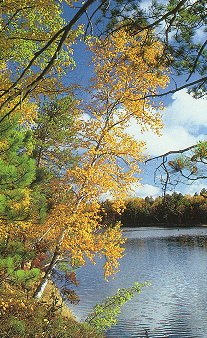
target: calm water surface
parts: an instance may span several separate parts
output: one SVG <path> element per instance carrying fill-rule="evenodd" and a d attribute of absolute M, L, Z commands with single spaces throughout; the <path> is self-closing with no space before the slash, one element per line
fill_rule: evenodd
<path fill-rule="evenodd" d="M 108 282 L 104 281 L 102 267 L 103 261 L 98 260 L 95 266 L 89 263 L 77 272 L 80 283 L 77 292 L 81 299 L 80 304 L 72 307 L 73 312 L 82 321 L 95 304 L 101 302 L 104 298 L 113 294 L 121 287 L 129 287 L 136 281 L 142 282 L 150 281 L 152 286 L 143 288 L 142 294 L 136 296 L 122 308 L 122 312 L 119 318 L 118 324 L 107 332 L 107 337 L 119 338 L 138 337 L 145 337 L 145 330 L 147 330 L 150 338 L 168 337 L 179 338 L 207 338 L 207 228 L 200 228 L 171 229 L 147 228 L 141 228 L 137 230 L 127 229 L 125 233 L 128 239 L 126 246 L 126 253 L 121 262 L 120 271 L 113 280 Z"/>

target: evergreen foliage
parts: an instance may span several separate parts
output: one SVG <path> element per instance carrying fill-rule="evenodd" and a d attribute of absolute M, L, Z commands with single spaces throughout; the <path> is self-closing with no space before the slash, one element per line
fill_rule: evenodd
<path fill-rule="evenodd" d="M 111 2 L 107 0 L 102 8 L 103 16 L 97 21 L 101 21 L 103 26 L 107 21 L 106 30 L 108 34 L 114 31 L 119 27 L 127 27 L 133 36 L 145 30 L 149 33 L 155 30 L 157 38 L 164 44 L 164 52 L 159 62 L 167 62 L 173 71 L 173 75 L 183 75 L 186 79 L 185 87 L 189 86 L 190 90 L 196 98 L 205 95 L 206 91 L 206 85 L 207 43 L 205 35 L 207 28 L 207 22 L 206 15 L 207 5 L 205 0 L 194 1 L 188 0 L 169 0 L 165 1 L 157 0 L 149 1 L 145 7 L 142 1 L 132 0 L 118 0 Z M 189 83 L 198 80 L 193 86 Z"/>
<path fill-rule="evenodd" d="M 18 116 L 4 120 L 1 124 L 0 129 L 0 170 L 1 174 L 0 181 L 0 219 L 9 221 L 16 220 L 21 220 L 27 218 L 31 196 L 29 187 L 35 178 L 36 168 L 35 160 L 31 158 L 34 143 L 31 132 L 19 123 Z"/>
<path fill-rule="evenodd" d="M 50 178 L 53 176 L 63 176 L 66 170 L 72 166 L 77 155 L 78 140 L 77 137 L 77 126 L 78 102 L 72 94 L 61 98 L 52 98 L 44 101 L 39 107 L 34 127 L 33 128 L 35 141 L 35 147 L 33 151 L 33 155 L 36 159 L 38 169 L 46 171 Z"/>
<path fill-rule="evenodd" d="M 206 89 L 206 42 L 198 43 L 195 39 L 197 30 L 205 26 L 207 17 L 203 14 L 206 8 L 205 1 L 171 0 L 164 4 L 154 0 L 148 12 L 140 9 L 139 2 L 131 0 L 103 1 L 87 0 L 77 9 L 71 1 L 59 2 L 48 0 L 0 1 L 0 53 L 0 206 L 0 316 L 1 336 L 6 338 L 41 337 L 102 338 L 102 331 L 114 324 L 122 306 L 146 285 L 137 283 L 131 288 L 118 290 L 117 294 L 107 299 L 105 303 L 96 307 L 84 325 L 62 316 L 62 308 L 51 294 L 52 304 L 34 300 L 33 296 L 49 278 L 56 264 L 67 257 L 73 266 L 85 264 L 86 256 L 93 261 L 96 254 L 106 257 L 105 270 L 106 277 L 118 270 L 118 262 L 123 254 L 125 241 L 120 230 L 120 222 L 113 226 L 119 220 L 135 225 L 148 221 L 150 217 L 158 222 L 190 222 L 206 220 L 207 210 L 205 199 L 206 191 L 192 199 L 175 194 L 161 199 L 130 200 L 123 204 L 128 191 L 140 172 L 139 162 L 144 160 L 143 152 L 145 145 L 125 133 L 134 117 L 143 130 L 150 129 L 159 134 L 162 123 L 159 111 L 163 105 L 150 97 L 159 95 L 159 90 L 168 84 L 167 66 L 171 66 L 177 74 L 187 74 L 188 80 L 195 74 L 203 77 L 196 88 L 192 88 L 196 96 L 202 96 Z M 104 16 L 111 11 L 113 19 L 110 23 L 115 32 L 104 39 L 89 39 L 88 44 L 93 54 L 92 60 L 95 76 L 88 87 L 81 105 L 74 97 L 66 79 L 67 72 L 74 68 L 73 47 L 83 33 L 83 27 L 76 23 L 89 9 L 93 10 L 89 22 L 102 6 Z M 168 165 L 176 172 L 181 172 L 184 167 L 194 175 L 200 167 L 197 163 L 206 160 L 206 145 L 199 144 L 198 150 L 189 161 L 178 160 Z M 115 200 L 109 203 L 100 217 L 100 197 L 110 192 Z M 76 14 L 65 23 L 63 10 L 65 5 L 70 7 L 69 13 L 76 9 Z M 76 274 L 72 271 L 66 275 L 69 281 L 77 285 Z M 165 34 L 159 31 L 160 23 L 164 23 Z M 81 149 L 79 158 L 76 153 Z M 117 6 L 111 10 L 111 4 Z M 121 215 L 126 205 L 125 213 Z"/>
<path fill-rule="evenodd" d="M 17 285 L 24 290 L 30 290 L 32 286 L 38 279 L 40 275 L 40 270 L 37 268 L 28 267 L 25 269 L 27 262 L 31 262 L 31 261 L 36 255 L 35 251 L 25 247 L 24 243 L 16 241 L 2 241 L 0 244 L 0 277 L 1 283 L 4 279 L 13 285 Z"/>

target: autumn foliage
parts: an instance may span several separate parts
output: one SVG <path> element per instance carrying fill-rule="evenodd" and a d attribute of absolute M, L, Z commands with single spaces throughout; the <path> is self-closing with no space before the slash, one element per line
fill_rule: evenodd
<path fill-rule="evenodd" d="M 143 99 L 151 89 L 155 90 L 159 85 L 165 87 L 168 78 L 165 73 L 165 69 L 161 67 L 157 70 L 157 58 L 162 49 L 161 45 L 157 42 L 150 46 L 150 52 L 142 44 L 143 36 L 132 38 L 123 31 L 119 32 L 105 41 L 90 41 L 89 45 L 94 54 L 93 61 L 95 69 L 95 75 L 91 85 L 87 90 L 89 97 L 88 102 L 83 102 L 80 108 L 80 114 L 77 120 L 79 130 L 77 131 L 79 146 L 82 150 L 79 159 L 72 167 L 68 169 L 62 178 L 55 181 L 52 190 L 56 201 L 42 229 L 41 237 L 47 238 L 58 245 L 60 251 L 69 253 L 72 263 L 78 261 L 82 265 L 85 261 L 84 255 L 93 260 L 96 253 L 106 256 L 105 271 L 106 277 L 118 269 L 118 259 L 122 257 L 124 240 L 121 236 L 119 223 L 113 227 L 103 227 L 101 221 L 99 200 L 108 194 L 114 199 L 114 208 L 120 213 L 123 206 L 123 198 L 125 198 L 133 183 L 137 182 L 135 174 L 140 172 L 138 163 L 144 159 L 143 152 L 145 146 L 143 142 L 137 141 L 127 133 L 127 128 L 133 118 L 145 128 L 150 128 L 156 132 L 160 131 L 161 122 L 160 117 L 152 103 L 147 99 Z M 143 62 L 143 57 L 148 59 L 149 64 Z"/>
<path fill-rule="evenodd" d="M 149 98 L 149 94 L 165 87 L 168 83 L 167 68 L 159 62 L 164 47 L 156 39 L 154 34 L 141 33 L 135 36 L 121 28 L 105 39 L 88 38 L 87 45 L 93 55 L 91 61 L 94 68 L 94 75 L 88 87 L 80 90 L 85 92 L 82 100 L 77 99 L 73 92 L 73 88 L 65 83 L 64 76 L 74 64 L 72 57 L 72 44 L 77 41 L 82 32 L 82 27 L 68 29 L 66 25 L 63 30 L 64 19 L 60 16 L 61 7 L 53 1 L 8 1 L 2 7 L 1 29 L 2 57 L 0 68 L 1 91 L 0 96 L 0 167 L 2 172 L 0 189 L 1 259 L 2 274 L 1 287 L 6 288 L 1 300 L 1 309 L 3 316 L 9 310 L 17 320 L 22 320 L 22 308 L 29 309 L 28 316 L 36 311 L 31 297 L 41 297 L 44 284 L 48 281 L 55 266 L 66 259 L 71 269 L 85 264 L 87 258 L 94 262 L 97 257 L 105 257 L 104 272 L 106 278 L 118 271 L 119 259 L 123 256 L 125 240 L 122 235 L 120 222 L 109 224 L 103 222 L 102 209 L 100 202 L 110 196 L 113 210 L 120 215 L 125 208 L 124 203 L 133 184 L 139 181 L 140 168 L 138 164 L 144 160 L 145 144 L 129 134 L 128 128 L 134 120 L 143 130 L 151 130 L 159 134 L 162 126 L 161 115 L 162 104 Z M 13 241 L 20 242 L 24 249 L 18 256 L 12 255 L 9 249 Z M 22 292 L 28 297 L 30 301 L 14 302 L 13 298 L 7 299 L 9 292 L 17 295 Z M 70 279 L 77 284 L 74 269 Z M 19 324 L 19 331 L 23 330 L 24 324 Z M 28 256 L 27 252 L 32 252 L 34 256 Z M 19 315 L 15 312 L 19 306 Z M 18 49 L 13 48 L 18 44 Z M 11 286 L 13 282 L 14 292 Z"/>
<path fill-rule="evenodd" d="M 119 215 L 113 210 L 112 201 L 106 201 L 102 203 L 103 212 L 103 221 L 106 223 L 120 221 L 124 227 L 156 226 L 164 225 L 165 226 L 173 226 L 180 227 L 201 225 L 207 223 L 207 198 L 206 189 L 203 188 L 200 193 L 193 196 L 189 195 L 183 195 L 179 193 L 166 194 L 164 199 L 160 196 L 155 198 L 147 196 L 146 198 L 132 197 L 125 200 L 125 208 L 123 213 Z M 104 209 L 107 209 L 107 215 L 104 214 Z"/>

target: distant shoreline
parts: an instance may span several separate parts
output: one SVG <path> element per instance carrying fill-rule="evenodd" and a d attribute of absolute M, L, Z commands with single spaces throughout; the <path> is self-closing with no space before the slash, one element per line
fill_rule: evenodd
<path fill-rule="evenodd" d="M 131 230 L 139 230 L 141 228 L 158 228 L 163 229 L 161 228 L 169 229 L 180 228 L 178 229 L 187 228 L 198 228 L 207 227 L 207 224 L 198 224 L 194 225 L 178 224 L 173 225 L 167 224 L 163 224 L 162 223 L 158 224 L 143 225 L 135 226 L 122 226 L 121 229 L 124 230 L 130 229 Z"/>

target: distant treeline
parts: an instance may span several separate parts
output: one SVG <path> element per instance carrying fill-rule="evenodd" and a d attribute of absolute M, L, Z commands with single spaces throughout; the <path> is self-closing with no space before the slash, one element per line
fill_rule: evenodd
<path fill-rule="evenodd" d="M 124 227 L 137 227 L 141 226 L 166 225 L 172 226 L 175 225 L 192 225 L 207 224 L 207 191 L 203 188 L 200 193 L 193 196 L 188 195 L 184 195 L 175 192 L 171 195 L 167 194 L 165 198 L 161 197 L 154 198 L 150 197 L 142 198 L 131 198 L 125 201 L 125 208 L 122 214 L 119 214 L 113 210 L 113 202 L 108 200 L 103 203 L 103 210 L 107 211 L 103 213 L 103 223 L 115 223 L 116 221 L 120 221 Z"/>

